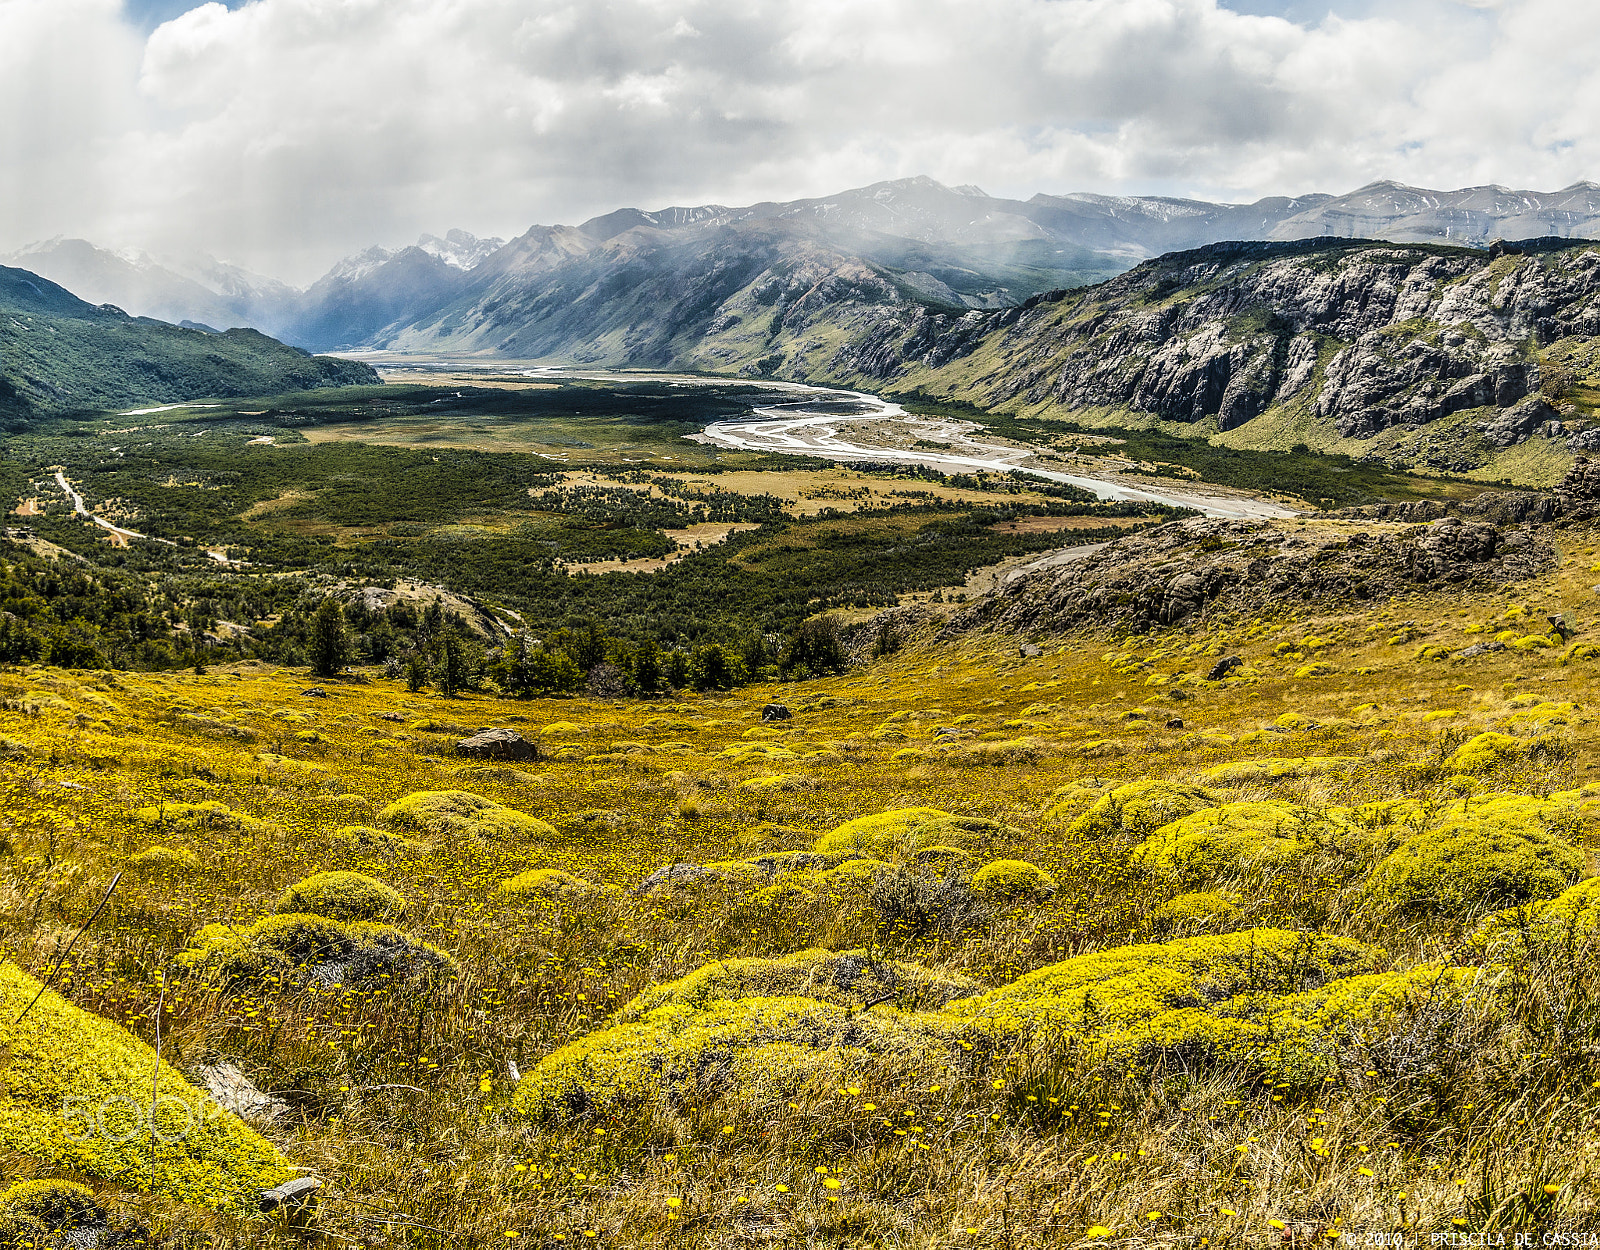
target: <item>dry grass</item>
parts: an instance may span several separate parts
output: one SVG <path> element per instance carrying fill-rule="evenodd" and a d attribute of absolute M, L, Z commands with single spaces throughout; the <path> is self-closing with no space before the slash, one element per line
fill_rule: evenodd
<path fill-rule="evenodd" d="M 304 1230 L 203 1215 L 153 1197 L 109 1196 L 142 1214 L 163 1244 L 540 1245 L 945 1247 L 1283 1245 L 1462 1229 L 1576 1234 L 1600 1220 L 1594 1134 L 1600 1099 L 1600 998 L 1586 951 L 1546 952 L 1520 966 L 1510 1004 L 1432 1021 L 1420 1012 L 1344 1057 L 1326 1089 L 1275 1089 L 1240 1071 L 1201 1069 L 1132 1076 L 1047 1047 L 1006 1055 L 997 1075 L 938 1090 L 917 1074 L 852 1094 L 814 1088 L 790 1101 L 652 1105 L 613 1120 L 534 1124 L 511 1113 L 510 1064 L 525 1071 L 642 991 L 720 958 L 859 946 L 995 984 L 1074 955 L 1152 938 L 1146 916 L 1187 887 L 1135 869 L 1126 842 L 1071 834 L 1050 796 L 1073 782 L 1080 799 L 1144 776 L 1192 780 L 1219 764 L 1263 758 L 1354 757 L 1354 766 L 1221 785 L 1225 800 L 1283 799 L 1314 810 L 1406 796 L 1440 808 L 1473 788 L 1541 795 L 1577 788 L 1600 768 L 1591 719 L 1595 661 L 1564 662 L 1561 648 L 1508 650 L 1461 663 L 1413 658 L 1423 645 L 1458 648 L 1505 628 L 1536 634 L 1547 611 L 1589 612 L 1596 536 L 1563 530 L 1564 568 L 1513 597 L 1456 596 L 1311 617 L 1212 622 L 1153 639 L 1054 641 L 1034 660 L 1000 637 L 921 645 L 839 679 L 656 702 L 442 700 L 374 678 L 326 684 L 328 699 L 302 698 L 305 676 L 254 665 L 200 676 L 13 671 L 0 676 L 0 828 L 5 848 L 0 917 L 5 954 L 35 972 L 50 966 L 128 857 L 155 844 L 194 852 L 200 872 L 129 874 L 60 975 L 65 996 L 152 1041 L 158 1001 L 165 1054 L 180 1066 L 222 1054 L 292 1107 L 268 1132 L 292 1161 L 328 1182 Z M 764 913 L 737 881 L 643 898 L 631 889 L 658 867 L 806 847 L 815 836 L 861 814 L 920 804 L 1000 823 L 985 854 L 1029 859 L 1057 881 L 1056 894 L 956 931 L 907 923 L 860 899 Z M 458 960 L 461 977 L 427 994 L 347 986 L 277 990 L 160 977 L 196 929 L 215 920 L 254 921 L 292 881 L 338 868 L 388 882 L 408 900 L 400 925 Z M 1209 886 L 1238 900 L 1242 924 L 1323 929 L 1383 945 L 1396 968 L 1431 959 L 1469 960 L 1470 920 L 1376 920 L 1354 903 L 1359 874 L 1331 851 L 1273 876 L 1227 876 Z M 417 790 L 468 789 L 551 823 L 540 840 L 361 831 L 387 804 Z M 427 725 L 576 726 L 543 736 L 545 759 L 510 766 L 464 765 Z M 1469 784 L 1443 765 L 1461 741 L 1487 729 L 1561 742 L 1561 752 L 1511 759 Z M 498 883 L 540 867 L 619 889 L 508 898 Z M 142 807 L 213 800 L 252 821 L 188 826 L 138 817 Z M 1200 679 L 1219 655 L 1242 654 L 1247 676 L 1217 685 Z M 775 697 L 796 710 L 772 735 L 745 737 Z M 41 1171 L 28 1155 L 0 1155 L 8 1179 Z M 789 756 L 723 754 L 757 742 Z M 1334 672 L 1296 679 L 1314 659 Z"/>

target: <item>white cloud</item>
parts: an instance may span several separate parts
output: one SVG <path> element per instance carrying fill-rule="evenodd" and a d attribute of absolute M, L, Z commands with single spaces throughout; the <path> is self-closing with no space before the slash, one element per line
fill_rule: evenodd
<path fill-rule="evenodd" d="M 195 243 L 249 264 L 304 280 L 343 251 L 456 225 L 500 235 L 621 206 L 799 197 L 915 172 L 1012 195 L 1087 189 L 1240 197 L 1344 189 L 1384 176 L 1439 187 L 1491 181 L 1548 188 L 1600 173 L 1592 107 L 1596 77 L 1585 56 L 1600 33 L 1600 11 L 1559 0 L 1411 0 L 1311 25 L 1237 13 L 1206 0 L 612 0 L 254 0 L 235 9 L 208 3 L 140 38 L 112 0 L 0 0 L 0 107 L 29 124 L 0 129 L 7 188 L 0 195 L 0 248 L 59 232 L 148 245 Z"/>

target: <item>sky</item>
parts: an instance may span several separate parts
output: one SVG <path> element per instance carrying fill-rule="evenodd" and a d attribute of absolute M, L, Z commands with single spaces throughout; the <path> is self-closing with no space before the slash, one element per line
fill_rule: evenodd
<path fill-rule="evenodd" d="M 1600 176 L 1600 5 L 1578 0 L 703 0 L 101 0 L 0 0 L 0 253 L 58 235 L 156 251 L 196 250 L 301 284 L 347 253 L 457 227 L 511 238 L 535 223 L 575 222 L 616 208 L 803 198 L 917 173 L 1014 197 L 1084 191 L 1248 201 L 1265 195 L 1347 191 L 1383 177 L 1441 189 L 1491 182 L 1546 191 Z"/>

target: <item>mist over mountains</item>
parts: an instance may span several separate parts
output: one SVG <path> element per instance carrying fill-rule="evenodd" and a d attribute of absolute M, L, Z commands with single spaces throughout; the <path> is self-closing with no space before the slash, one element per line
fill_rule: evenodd
<path fill-rule="evenodd" d="M 1489 186 L 1439 192 L 1382 181 L 1342 196 L 1271 197 L 1245 206 L 1174 198 L 1039 194 L 1026 201 L 993 197 L 974 186 L 949 187 L 919 176 L 786 203 L 676 207 L 650 212 L 626 207 L 573 226 L 536 226 L 509 242 L 456 229 L 400 249 L 376 246 L 342 260 L 304 291 L 213 259 L 112 251 L 77 239 L 52 239 L 0 259 L 55 281 L 91 303 L 111 303 L 135 315 L 216 329 L 247 325 L 312 351 L 360 348 L 468 352 L 608 365 L 687 366 L 769 372 L 823 350 L 830 335 L 816 320 L 820 310 L 890 304 L 950 311 L 1015 307 L 1040 292 L 1102 281 L 1154 256 L 1225 240 L 1296 240 L 1327 236 L 1480 245 L 1497 238 L 1600 237 L 1600 187 L 1586 181 L 1548 194 Z"/>

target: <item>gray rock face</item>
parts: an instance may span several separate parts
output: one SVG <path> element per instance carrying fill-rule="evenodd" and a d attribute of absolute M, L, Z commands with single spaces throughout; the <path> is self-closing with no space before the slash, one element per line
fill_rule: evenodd
<path fill-rule="evenodd" d="M 1273 604 L 1342 600 L 1364 601 L 1422 588 L 1496 586 L 1542 573 L 1556 560 L 1554 548 L 1536 531 L 1505 531 L 1490 522 L 1451 516 L 1422 525 L 1354 532 L 1334 538 L 1308 538 L 1266 523 L 1198 519 L 1171 523 L 1111 543 L 1081 562 L 1044 569 L 1013 582 L 951 618 L 950 629 L 956 632 L 989 624 L 1014 632 L 1064 632 L 1099 627 L 1137 634 L 1182 623 L 1213 609 L 1248 612 Z M 1209 680 L 1220 680 L 1229 670 L 1232 656 L 1213 666 Z"/>
<path fill-rule="evenodd" d="M 948 318 L 920 314 L 845 344 L 830 365 L 834 373 L 888 381 L 915 370 L 921 388 L 939 391 L 938 369 L 980 351 L 997 362 L 974 385 L 968 367 L 961 384 L 979 406 L 1019 401 L 1071 409 L 1128 408 L 1183 422 L 1212 421 L 1224 431 L 1290 404 L 1332 424 L 1341 436 L 1367 438 L 1393 427 L 1418 427 L 1468 409 L 1515 410 L 1515 418 L 1482 420 L 1487 447 L 1503 447 L 1541 433 L 1555 435 L 1553 410 L 1522 408 L 1541 384 L 1534 346 L 1571 335 L 1600 334 L 1600 243 L 1541 242 L 1525 252 L 1316 239 L 1298 243 L 1227 243 L 1161 257 L 1092 289 L 1049 293 L 1017 308 Z"/>
<path fill-rule="evenodd" d="M 1547 423 L 1558 419 L 1558 412 L 1542 396 L 1532 395 L 1505 409 L 1494 418 L 1480 427 L 1488 441 L 1498 447 L 1508 447 L 1526 440 Z"/>
<path fill-rule="evenodd" d="M 1236 668 L 1244 664 L 1241 656 L 1235 655 L 1226 657 L 1217 661 L 1207 673 L 1206 680 L 1211 681 L 1219 681 L 1224 679 Z"/>
<path fill-rule="evenodd" d="M 262 1091 L 231 1062 L 220 1059 L 212 1063 L 202 1063 L 194 1069 L 193 1076 L 220 1106 L 243 1119 L 259 1123 L 269 1123 L 288 1111 L 289 1107 L 284 1101 Z"/>
<path fill-rule="evenodd" d="M 515 731 L 507 728 L 489 728 L 457 743 L 456 754 L 470 758 L 500 760 L 537 760 L 539 756 L 537 744 L 524 738 Z"/>
<path fill-rule="evenodd" d="M 788 706 L 778 703 L 770 703 L 762 708 L 762 722 L 769 722 L 790 720 L 792 714 Z"/>

